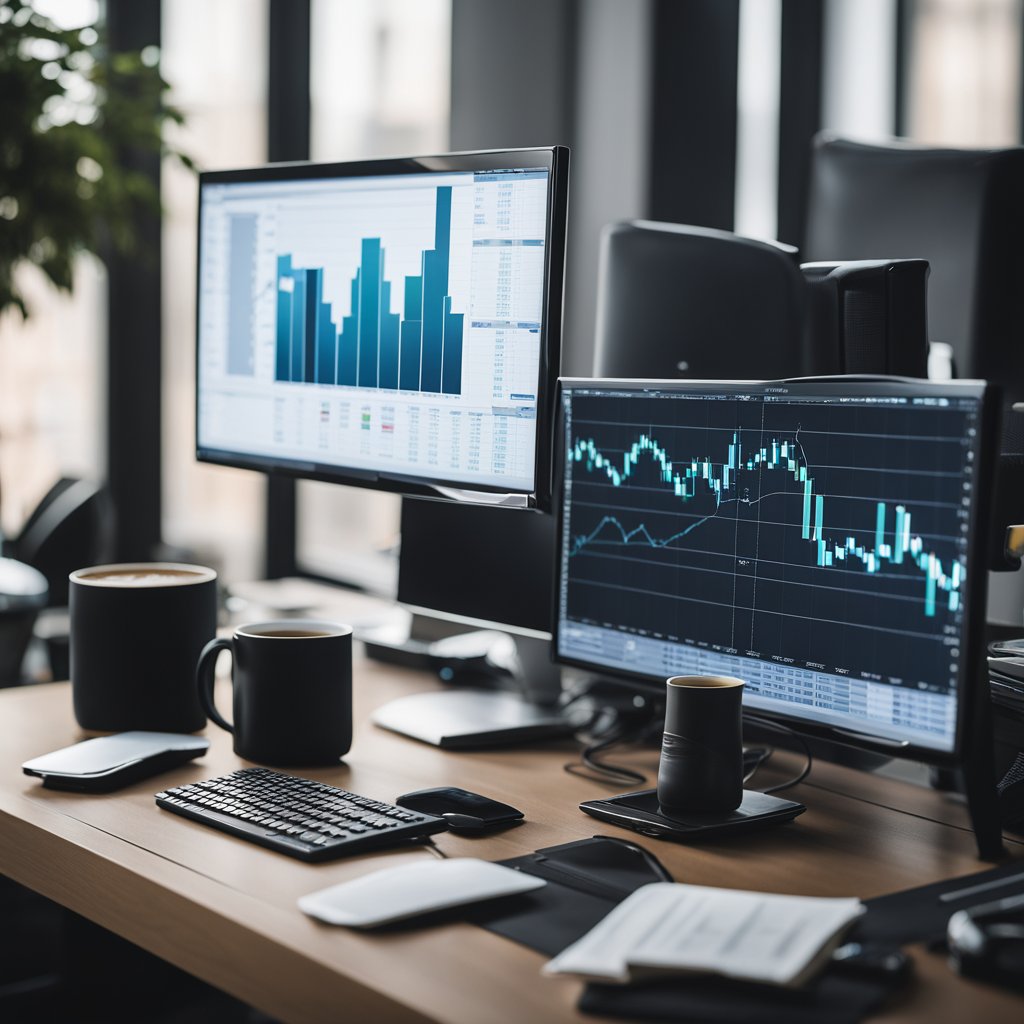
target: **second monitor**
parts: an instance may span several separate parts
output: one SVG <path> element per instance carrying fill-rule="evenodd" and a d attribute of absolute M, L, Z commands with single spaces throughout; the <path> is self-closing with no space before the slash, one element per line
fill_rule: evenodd
<path fill-rule="evenodd" d="M 819 381 L 753 383 L 566 380 L 561 395 L 562 500 L 556 653 L 565 661 L 663 687 L 666 676 L 711 673 L 746 679 L 744 705 L 809 733 L 939 764 L 962 759 L 984 679 L 985 521 L 983 502 L 994 443 L 991 398 L 983 384 L 960 382 L 940 385 L 895 379 L 867 383 L 828 377 Z"/>

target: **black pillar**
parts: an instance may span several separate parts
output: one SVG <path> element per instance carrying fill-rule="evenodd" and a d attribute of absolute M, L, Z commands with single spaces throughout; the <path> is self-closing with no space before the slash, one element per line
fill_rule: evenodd
<path fill-rule="evenodd" d="M 812 138 L 822 126 L 822 60 L 824 5 L 818 0 L 783 0 L 782 11 L 778 188 L 778 239 L 796 246 L 802 245 L 805 227 Z"/>
<path fill-rule="evenodd" d="M 270 0 L 269 15 L 268 96 L 268 159 L 272 162 L 307 160 L 310 154 L 310 0 Z M 292 477 L 270 474 L 268 478 L 266 505 L 265 574 L 270 579 L 294 574 L 297 569 L 297 545 L 296 482 Z"/>
<path fill-rule="evenodd" d="M 652 219 L 732 230 L 734 222 L 737 115 L 737 87 L 739 0 L 655 0 L 653 35 L 654 59 L 651 120 L 650 215 Z"/>
<path fill-rule="evenodd" d="M 131 256 L 112 254 L 108 259 L 107 435 L 106 439 L 107 475 L 117 519 L 113 557 L 126 561 L 152 559 L 161 541 L 161 413 L 161 222 L 158 208 L 141 210 L 135 223 L 140 252 Z M 105 11 L 110 50 L 114 53 L 160 45 L 161 0 L 107 0 Z M 157 153 L 125 152 L 121 157 L 125 165 L 148 176 L 159 194 L 161 157 Z"/>

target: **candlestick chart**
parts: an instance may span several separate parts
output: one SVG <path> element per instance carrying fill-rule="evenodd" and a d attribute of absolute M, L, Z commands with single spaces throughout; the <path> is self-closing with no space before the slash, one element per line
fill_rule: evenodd
<path fill-rule="evenodd" d="M 723 651 L 892 681 L 950 677 L 949 636 L 957 631 L 967 582 L 965 489 L 970 487 L 972 457 L 968 444 L 970 410 L 935 406 L 830 404 L 805 401 L 676 400 L 604 396 L 577 397 L 564 441 L 567 501 L 565 507 L 566 612 L 573 621 L 616 626 L 683 643 L 699 643 Z"/>

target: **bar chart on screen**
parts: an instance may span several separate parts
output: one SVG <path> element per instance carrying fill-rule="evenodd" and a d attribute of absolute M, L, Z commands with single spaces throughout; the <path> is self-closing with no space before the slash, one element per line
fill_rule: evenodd
<path fill-rule="evenodd" d="M 461 393 L 464 313 L 452 311 L 452 296 L 448 293 L 451 247 L 452 187 L 437 187 L 432 247 L 421 250 L 421 273 L 405 276 L 400 285 L 387 277 L 387 254 L 380 237 L 360 238 L 360 261 L 351 278 L 347 314 L 324 300 L 324 267 L 294 267 L 291 253 L 277 256 L 276 380 L 451 394 Z M 400 312 L 392 312 L 393 296 L 400 297 Z"/>
<path fill-rule="evenodd" d="M 268 455 L 328 465 L 339 464 L 500 487 L 524 488 L 533 478 L 546 280 L 548 175 L 544 169 L 381 175 L 208 186 L 203 195 L 200 274 L 200 371 L 205 383 L 200 426 L 224 451 L 258 444 Z"/>

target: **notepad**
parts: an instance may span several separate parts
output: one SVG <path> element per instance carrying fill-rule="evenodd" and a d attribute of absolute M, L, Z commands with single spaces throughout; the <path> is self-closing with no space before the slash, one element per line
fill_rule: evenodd
<path fill-rule="evenodd" d="M 710 973 L 762 983 L 796 987 L 810 979 L 827 960 L 849 926 L 865 909 L 857 898 L 833 899 L 791 896 L 659 882 L 638 889 L 589 932 L 543 967 L 546 974 L 572 974 L 599 981 L 625 983 L 655 974 L 693 972 Z"/>

